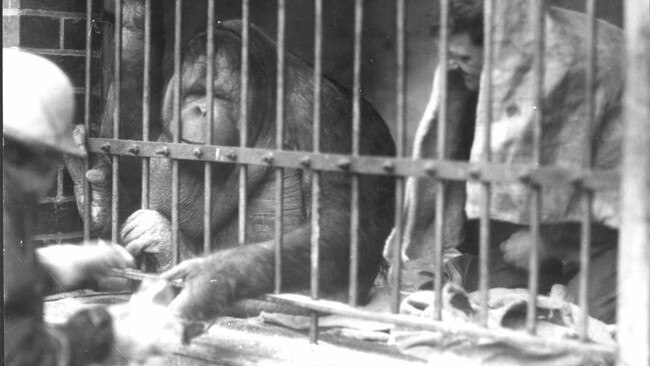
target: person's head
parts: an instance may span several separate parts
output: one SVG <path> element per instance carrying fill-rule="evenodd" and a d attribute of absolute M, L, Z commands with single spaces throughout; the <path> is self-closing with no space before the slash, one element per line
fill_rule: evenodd
<path fill-rule="evenodd" d="M 449 0 L 449 70 L 456 70 L 460 72 L 467 88 L 473 90 L 478 90 L 483 62 L 483 0 Z M 434 26 L 431 28 L 435 36 L 439 36 L 440 31 L 439 18 L 439 12 L 434 12 Z"/>
<path fill-rule="evenodd" d="M 67 76 L 52 62 L 42 57 L 27 53 L 9 49 L 3 49 L 3 159 L 4 175 L 19 192 L 10 192 L 15 195 L 41 197 L 51 185 L 56 172 L 62 161 L 62 153 L 81 156 L 85 155 L 73 142 L 71 125 L 74 111 L 74 96 L 72 86 Z"/>

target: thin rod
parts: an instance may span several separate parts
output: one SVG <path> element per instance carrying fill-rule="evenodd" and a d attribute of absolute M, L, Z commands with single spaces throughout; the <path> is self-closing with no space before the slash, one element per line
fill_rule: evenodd
<path fill-rule="evenodd" d="M 84 124 L 86 132 L 89 137 L 90 131 L 90 112 L 91 106 L 90 102 L 91 92 L 91 75 L 92 53 L 93 14 L 93 0 L 86 0 L 86 30 L 85 63 L 84 96 Z M 87 179 L 83 179 L 84 198 L 83 223 L 83 235 L 84 241 L 90 240 L 91 209 L 90 192 L 90 184 Z M 84 171 L 90 170 L 90 155 L 84 160 Z"/>
<path fill-rule="evenodd" d="M 206 132 L 206 143 L 210 145 L 214 143 L 213 139 L 214 111 L 214 64 L 215 54 L 214 39 L 215 17 L 215 0 L 208 0 L 207 35 L 207 42 L 206 49 L 207 53 L 206 76 L 207 117 Z M 206 162 L 204 166 L 204 205 L 203 226 L 204 230 L 203 237 L 203 251 L 206 255 L 210 253 L 212 236 L 211 225 L 212 195 L 212 163 Z"/>
<path fill-rule="evenodd" d="M 482 163 L 491 163 L 491 135 L 492 113 L 493 85 L 492 81 L 493 59 L 493 44 L 494 36 L 493 32 L 494 18 L 494 0 L 485 0 L 484 13 L 484 61 L 483 72 L 487 82 L 484 88 L 485 103 L 484 112 L 484 142 L 482 154 Z M 480 306 L 479 321 L 482 326 L 487 327 L 488 313 L 488 302 L 489 276 L 490 224 L 491 187 L 488 182 L 481 182 L 481 207 L 479 249 L 479 274 Z"/>
<path fill-rule="evenodd" d="M 119 139 L 121 99 L 121 68 L 122 46 L 122 0 L 115 0 L 115 35 L 114 82 L 114 88 L 115 107 L 113 115 L 113 139 Z M 112 200 L 111 223 L 111 240 L 116 243 L 119 238 L 119 156 L 112 156 Z"/>
<path fill-rule="evenodd" d="M 396 155 L 403 158 L 405 154 L 406 138 L 406 108 L 405 96 L 406 92 L 405 71 L 405 49 L 406 7 L 405 0 L 396 0 L 396 64 L 397 68 L 396 79 L 396 106 L 397 138 Z M 395 185 L 395 234 L 396 242 L 393 248 L 392 273 L 391 312 L 398 313 L 401 300 L 400 294 L 401 278 L 401 270 L 402 266 L 401 259 L 402 243 L 404 228 L 403 206 L 404 202 L 405 180 L 402 178 L 397 178 Z"/>
<path fill-rule="evenodd" d="M 246 147 L 248 138 L 248 126 L 247 122 L 248 118 L 249 67 L 249 41 L 250 11 L 249 0 L 242 0 L 242 52 L 241 57 L 242 61 L 241 70 L 240 111 L 240 118 L 239 122 L 240 130 L 240 147 Z M 247 195 L 247 165 L 239 165 L 239 199 L 238 222 L 238 241 L 241 246 L 246 242 L 246 217 Z"/>
<path fill-rule="evenodd" d="M 583 168 L 586 170 L 592 168 L 592 133 L 595 111 L 595 80 L 597 64 L 597 43 L 596 0 L 587 0 L 587 13 L 588 17 L 587 40 L 586 96 L 586 105 L 587 113 L 586 126 L 584 127 L 585 139 L 583 146 Z M 581 310 L 579 321 L 579 338 L 585 342 L 588 338 L 588 328 L 589 300 L 588 287 L 591 255 L 590 257 L 592 235 L 591 226 L 591 213 L 592 192 L 583 189 L 581 192 L 582 220 L 580 260 L 579 287 L 578 303 Z"/>
<path fill-rule="evenodd" d="M 354 42 L 353 88 L 352 145 L 352 156 L 359 156 L 360 151 L 359 144 L 361 119 L 360 112 L 361 66 L 362 32 L 363 28 L 363 0 L 355 0 Z M 349 294 L 349 302 L 351 306 L 356 306 L 358 302 L 358 283 L 359 259 L 359 176 L 355 174 L 351 176 L 351 206 L 350 229 L 350 259 Z"/>
<path fill-rule="evenodd" d="M 173 143 L 179 143 L 180 139 L 181 107 L 182 61 L 181 55 L 182 0 L 176 0 L 175 4 L 174 55 L 174 73 L 176 77 L 174 81 L 174 109 L 173 122 L 174 126 Z M 173 252 L 173 263 L 178 264 L 180 260 L 179 229 L 179 199 L 180 193 L 179 164 L 178 160 L 172 159 L 172 199 L 171 216 Z"/>
<path fill-rule="evenodd" d="M 315 24 L 314 47 L 314 83 L 313 136 L 313 149 L 314 153 L 319 153 L 320 149 L 321 105 L 322 77 L 322 49 L 323 33 L 322 16 L 323 18 L 322 0 L 315 0 L 315 7 L 314 20 Z M 319 252 L 320 230 L 320 172 L 313 170 L 311 206 L 311 262 L 310 266 L 311 274 L 311 300 L 319 300 Z M 315 344 L 318 339 L 318 313 L 312 312 L 310 320 L 310 343 Z"/>
<path fill-rule="evenodd" d="M 149 141 L 150 137 L 151 97 L 151 47 L 152 31 L 151 33 L 152 11 L 151 0 L 145 0 L 145 25 L 144 32 L 143 89 L 143 105 L 142 109 L 143 125 L 143 141 Z M 149 174 L 150 158 L 143 158 L 142 163 L 142 182 L 141 209 L 149 209 Z"/>
<path fill-rule="evenodd" d="M 544 67 L 545 36 L 544 32 L 545 22 L 545 0 L 532 0 L 533 32 L 535 39 L 533 74 L 534 78 L 534 88 L 533 92 L 534 104 L 533 154 L 533 159 L 536 166 L 541 165 L 541 146 L 542 124 L 543 119 Z M 529 258 L 529 299 L 528 303 L 526 327 L 529 333 L 536 334 L 536 311 L 539 277 L 539 258 L 541 213 L 542 207 L 541 187 L 533 183 L 530 187 L 531 204 L 530 211 L 532 246 Z"/>
<path fill-rule="evenodd" d="M 285 0 L 278 0 L 278 12 L 277 47 L 276 112 L 276 149 L 281 151 L 283 147 L 284 129 L 284 99 L 285 89 L 284 82 L 285 60 L 285 27 L 286 23 L 285 14 Z M 275 292 L 280 294 L 282 279 L 282 262 L 281 251 L 283 239 L 283 228 L 282 219 L 284 203 L 283 197 L 284 185 L 284 181 L 283 177 L 284 169 L 278 167 L 275 171 L 275 189 L 276 187 L 275 198 L 276 202 L 275 209 Z"/>
<path fill-rule="evenodd" d="M 445 155 L 445 141 L 447 118 L 447 101 L 448 95 L 447 91 L 448 79 L 448 43 L 449 31 L 448 27 L 449 9 L 449 0 L 441 0 L 440 22 L 441 26 L 439 50 L 439 63 L 441 71 L 440 97 L 439 110 L 437 129 L 437 159 L 444 159 Z M 444 181 L 438 181 L 437 183 L 435 210 L 434 243 L 434 274 L 434 289 L 435 293 L 434 302 L 434 320 L 441 320 L 442 298 L 442 260 L 444 224 L 444 205 L 445 185 Z"/>

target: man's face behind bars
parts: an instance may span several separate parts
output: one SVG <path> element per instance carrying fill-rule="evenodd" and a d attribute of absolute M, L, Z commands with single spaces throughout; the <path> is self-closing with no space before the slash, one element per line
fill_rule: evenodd
<path fill-rule="evenodd" d="M 479 90 L 480 77 L 483 63 L 483 47 L 473 42 L 468 32 L 463 32 L 450 35 L 449 40 L 449 71 L 457 70 L 461 72 L 465 85 L 469 90 Z"/>

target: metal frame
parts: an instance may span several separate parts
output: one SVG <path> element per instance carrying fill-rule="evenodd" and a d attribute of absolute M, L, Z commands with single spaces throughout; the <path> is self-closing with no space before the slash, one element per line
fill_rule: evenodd
<path fill-rule="evenodd" d="M 436 159 L 413 159 L 406 157 L 405 85 L 406 53 L 405 48 L 406 0 L 396 0 L 396 54 L 397 156 L 393 158 L 359 156 L 361 48 L 363 21 L 363 0 L 355 0 L 353 115 L 353 145 L 351 155 L 320 154 L 322 50 L 323 39 L 322 0 L 315 0 L 313 152 L 283 151 L 284 111 L 285 0 L 278 0 L 276 134 L 276 150 L 255 149 L 248 146 L 247 116 L 250 8 L 248 0 L 242 0 L 243 30 L 241 86 L 240 147 L 180 145 L 177 132 L 172 143 L 149 142 L 150 88 L 148 76 L 151 29 L 151 0 L 146 0 L 145 51 L 145 68 L 143 141 L 119 140 L 119 109 L 121 1 L 116 0 L 116 47 L 115 62 L 116 104 L 113 139 L 89 138 L 89 151 L 110 154 L 113 158 L 113 240 L 117 240 L 118 204 L 117 176 L 119 171 L 118 158 L 121 154 L 143 157 L 143 186 L 142 207 L 148 207 L 149 158 L 167 158 L 173 160 L 172 210 L 173 240 L 178 240 L 178 165 L 180 160 L 205 161 L 205 253 L 210 249 L 210 182 L 211 162 L 240 164 L 239 226 L 238 239 L 241 245 L 246 242 L 246 166 L 252 164 L 268 165 L 274 167 L 276 178 L 275 257 L 275 295 L 268 295 L 270 300 L 296 304 L 313 311 L 310 332 L 310 342 L 318 342 L 318 314 L 333 313 L 394 323 L 415 328 L 457 333 L 506 341 L 514 344 L 547 346 L 562 350 L 610 355 L 619 354 L 621 364 L 649 364 L 650 254 L 647 244 L 650 230 L 648 220 L 633 216 L 623 228 L 621 246 L 621 274 L 633 276 L 642 286 L 631 287 L 619 274 L 620 348 L 587 343 L 587 280 L 589 275 L 590 209 L 593 191 L 619 188 L 619 172 L 592 170 L 591 145 L 585 144 L 582 172 L 548 166 L 539 166 L 542 108 L 537 108 L 534 138 L 534 161 L 530 164 L 507 165 L 492 163 L 489 149 L 490 129 L 485 129 L 486 148 L 483 161 L 476 163 L 446 161 L 444 155 L 447 85 L 447 52 L 449 0 L 441 0 L 441 41 L 439 54 L 442 71 L 442 86 Z M 392 278 L 391 314 L 370 313 L 357 308 L 358 236 L 358 177 L 361 173 L 396 176 L 395 225 L 399 239 L 404 229 L 403 204 L 404 185 L 406 177 L 429 177 L 437 183 L 436 218 L 443 218 L 445 181 L 478 181 L 482 188 L 480 246 L 479 256 L 481 301 L 480 325 L 451 325 L 441 322 L 441 279 L 443 219 L 435 219 L 435 289 L 434 320 L 397 315 L 400 299 L 401 242 L 394 247 L 393 264 L 397 269 Z M 530 255 L 529 300 L 527 324 L 528 334 L 505 330 L 487 330 L 488 262 L 490 185 L 496 182 L 523 182 L 529 186 L 533 204 L 531 210 L 531 225 L 533 236 L 539 232 L 542 188 L 554 185 L 573 185 L 582 191 L 583 213 L 579 306 L 583 309 L 579 341 L 555 341 L 535 337 L 536 319 L 535 309 L 539 263 L 538 242 Z M 320 300 L 318 287 L 320 179 L 321 171 L 344 171 L 350 173 L 352 181 L 351 230 L 350 301 L 348 305 Z M 286 167 L 309 170 L 313 173 L 311 260 L 311 296 L 280 295 L 281 272 L 283 171 Z M 644 131 L 644 136 L 627 135 L 629 147 L 635 145 L 642 156 L 628 156 L 622 176 L 625 198 L 643 199 L 646 218 L 650 209 L 647 190 L 650 174 L 646 147 L 640 148 L 637 140 L 650 141 L 647 128 L 641 121 L 650 119 L 647 107 L 644 114 L 628 111 L 628 128 Z M 631 0 L 627 4 L 628 47 L 632 55 L 638 52 L 647 59 L 644 65 L 640 57 L 631 57 L 627 68 L 649 73 L 650 50 L 634 50 L 647 30 L 648 14 L 635 10 L 647 5 L 647 0 Z M 544 20 L 546 5 L 544 0 L 531 0 L 531 10 L 535 39 L 535 98 L 539 107 L 543 103 L 544 55 Z M 586 95 L 590 119 L 594 116 L 594 93 L 596 65 L 596 41 L 595 0 L 588 0 L 589 26 L 587 30 L 589 58 Z M 180 27 L 182 0 L 176 0 L 176 26 L 174 56 L 176 75 L 174 101 L 177 106 L 173 123 L 180 124 Z M 494 0 L 485 0 L 485 70 L 490 76 L 493 63 Z M 90 62 L 91 38 L 87 37 L 85 124 L 89 128 Z M 648 86 L 644 87 L 628 88 L 627 100 L 635 99 L 638 93 L 648 95 Z M 148 276 L 139 272 L 128 271 L 115 274 L 138 280 Z M 208 0 L 208 25 L 214 25 L 214 0 Z M 213 32 L 208 32 L 207 54 L 213 55 Z M 90 35 L 92 0 L 88 0 L 87 34 Z M 631 301 L 640 293 L 642 297 L 640 306 L 630 306 Z M 208 62 L 208 85 L 212 84 L 214 71 Z M 491 102 L 492 82 L 488 77 L 487 100 Z M 491 108 L 486 108 L 485 121 L 491 123 Z M 89 200 L 86 200 L 86 222 L 89 223 Z M 86 223 L 83 236 L 89 239 L 90 229 Z M 629 318 L 633 308 L 635 319 L 640 312 L 640 322 Z M 210 120 L 214 111 L 210 104 L 208 110 Z M 212 125 L 205 132 L 212 138 Z"/>

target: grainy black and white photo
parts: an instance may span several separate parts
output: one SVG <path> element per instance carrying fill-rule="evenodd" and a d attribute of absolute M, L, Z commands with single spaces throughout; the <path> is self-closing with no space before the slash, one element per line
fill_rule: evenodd
<path fill-rule="evenodd" d="M 2 104 L 4 357 L 5 365 L 135 365 L 423 365 L 650 366 L 650 2 L 646 0 L 3 0 Z"/>

